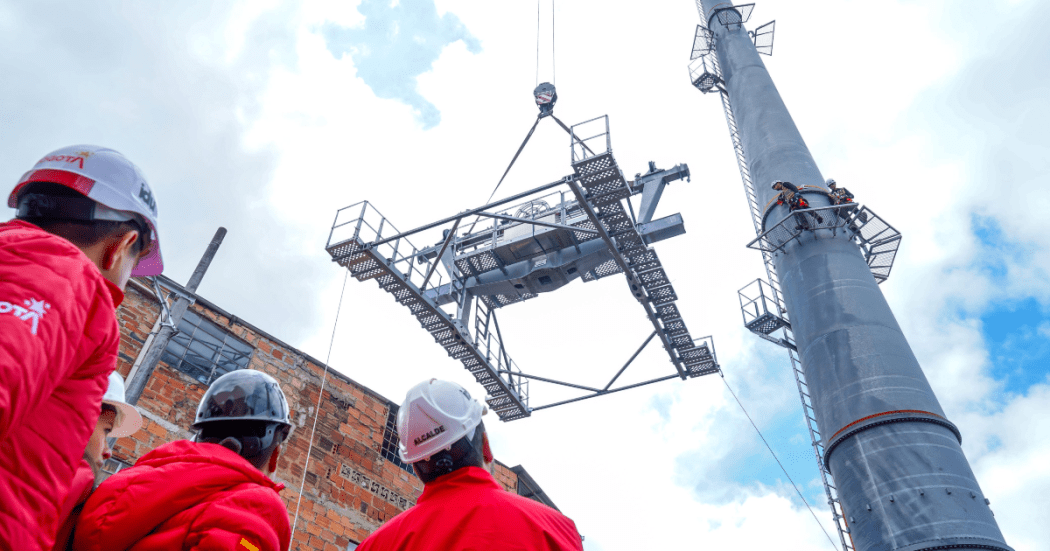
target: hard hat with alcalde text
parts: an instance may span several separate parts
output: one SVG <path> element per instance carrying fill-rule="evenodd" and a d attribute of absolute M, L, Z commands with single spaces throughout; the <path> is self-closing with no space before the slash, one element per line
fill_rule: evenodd
<path fill-rule="evenodd" d="M 398 413 L 399 457 L 406 463 L 413 463 L 427 459 L 442 450 L 447 449 L 463 437 L 473 438 L 474 433 L 487 409 L 458 384 L 431 378 L 422 382 L 410 389 Z"/>

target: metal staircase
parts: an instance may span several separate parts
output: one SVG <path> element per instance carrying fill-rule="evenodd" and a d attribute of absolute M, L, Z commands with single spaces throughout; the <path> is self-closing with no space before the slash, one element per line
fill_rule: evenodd
<path fill-rule="evenodd" d="M 406 239 L 398 238 L 391 242 L 384 242 L 384 231 L 398 235 L 399 231 L 366 200 L 339 211 L 326 248 L 334 261 L 348 269 L 358 282 L 373 279 L 400 304 L 405 306 L 452 358 L 461 361 L 465 367 L 487 391 L 486 401 L 504 422 L 529 416 L 527 386 L 500 371 L 512 371 L 512 365 L 502 350 L 502 341 L 497 336 L 495 348 L 488 333 L 473 340 L 462 322 L 441 309 L 434 298 L 426 295 L 425 290 L 451 288 L 442 284 L 442 274 L 432 277 L 439 259 L 435 257 L 424 264 L 426 273 L 417 266 L 421 251 Z M 349 232 L 349 238 L 337 238 Z M 493 355 L 494 349 L 501 351 Z"/>
<path fill-rule="evenodd" d="M 676 305 L 677 295 L 654 249 L 646 245 L 635 224 L 624 208 L 621 200 L 630 196 L 631 191 L 613 156 L 609 136 L 607 115 L 572 126 L 572 166 L 577 179 L 569 183 L 582 209 L 612 253 L 613 259 L 594 270 L 594 279 L 618 273 L 625 274 L 632 293 L 642 306 L 682 379 L 718 372 L 719 368 L 709 341 L 694 342 Z M 595 127 L 594 123 L 605 124 L 589 137 L 577 136 L 582 130 Z M 604 147 L 588 147 L 588 141 L 604 140 Z"/>

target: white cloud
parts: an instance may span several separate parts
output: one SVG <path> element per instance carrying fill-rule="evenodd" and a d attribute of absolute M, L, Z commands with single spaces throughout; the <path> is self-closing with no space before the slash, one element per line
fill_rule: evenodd
<path fill-rule="evenodd" d="M 255 5 L 221 9 L 209 4 L 183 6 L 162 17 L 143 10 L 87 9 L 75 29 L 55 28 L 46 14 L 67 7 L 0 4 L 0 70 L 23 77 L 0 80 L 0 119 L 4 124 L 2 176 L 12 182 L 40 153 L 67 142 L 98 141 L 122 150 L 145 167 L 161 201 L 169 274 L 188 274 L 216 225 L 226 224 L 231 233 L 203 285 L 204 297 L 324 359 L 344 275 L 321 251 L 335 209 L 368 198 L 399 227 L 408 228 L 482 203 L 535 118 L 535 13 L 529 5 L 492 6 L 446 0 L 430 15 L 459 25 L 399 82 L 396 96 L 410 90 L 441 110 L 441 124 L 423 132 L 412 112 L 397 102 L 380 100 L 353 55 L 334 58 L 320 30 L 327 24 L 364 30 L 368 24 L 354 2 Z M 1050 536 L 1036 518 L 1048 481 L 1046 385 L 1019 396 L 1004 395 L 992 375 L 977 315 L 1000 302 L 1034 295 L 1045 304 L 1050 256 L 984 248 L 972 232 L 973 214 L 997 221 L 1005 238 L 1027 251 L 1048 250 L 1046 181 L 1046 76 L 1036 70 L 1046 49 L 1039 3 L 873 2 L 826 0 L 806 4 L 769 0 L 756 7 L 755 22 L 778 20 L 775 56 L 766 62 L 821 167 L 905 234 L 899 258 L 884 291 L 948 414 L 963 430 L 965 449 L 1011 546 L 1032 551 Z M 742 329 L 735 291 L 763 273 L 758 255 L 742 246 L 753 238 L 720 105 L 689 86 L 684 63 L 697 16 L 691 1 L 681 1 L 627 11 L 587 2 L 558 3 L 558 116 L 569 123 L 609 112 L 614 150 L 625 173 L 689 162 L 694 180 L 672 184 L 657 216 L 682 211 L 689 234 L 657 245 L 693 334 L 713 334 L 726 375 L 762 430 L 782 431 L 781 459 L 812 462 L 807 441 L 796 434 L 801 412 L 784 353 Z M 530 420 L 490 424 L 499 459 L 526 467 L 587 537 L 587 549 L 730 547 L 826 548 L 828 541 L 791 491 L 775 481 L 748 481 L 744 476 L 763 447 L 719 380 L 711 377 L 665 383 L 536 413 Z M 647 321 L 616 277 L 535 299 L 500 313 L 512 355 L 521 366 L 588 384 L 604 384 L 648 334 Z M 478 394 L 480 387 L 395 303 L 374 286 L 349 280 L 331 362 L 342 372 L 396 401 L 413 382 L 432 376 L 454 379 Z M 509 195 L 569 173 L 567 138 L 551 121 L 543 121 L 500 192 Z M 666 358 L 655 347 L 641 355 L 626 377 L 671 371 Z M 800 482 L 807 497 L 820 492 L 813 464 Z M 1000 280 L 980 268 L 989 258 L 1007 267 Z M 825 526 L 831 523 L 826 503 L 811 503 Z M 535 400 L 560 396 L 536 384 Z"/>

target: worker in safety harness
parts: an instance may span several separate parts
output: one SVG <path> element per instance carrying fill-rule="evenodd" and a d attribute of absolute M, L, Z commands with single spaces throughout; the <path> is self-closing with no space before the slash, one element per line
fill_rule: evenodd
<path fill-rule="evenodd" d="M 20 178 L 8 198 L 8 206 L 17 209 L 16 219 L 0 224 L 0 549 L 50 550 L 55 541 L 63 501 L 69 494 L 90 437 L 99 417 L 107 382 L 116 365 L 120 335 L 115 310 L 124 298 L 123 289 L 132 275 L 158 275 L 163 269 L 157 233 L 157 203 L 141 171 L 118 151 L 97 146 L 79 145 L 62 148 L 45 156 Z"/>
<path fill-rule="evenodd" d="M 790 182 L 782 181 L 774 181 L 771 188 L 780 192 L 777 198 L 777 205 L 782 205 L 786 204 L 792 212 L 798 210 L 811 208 L 808 202 L 802 195 L 797 187 Z M 823 223 L 823 219 L 818 213 L 811 213 L 818 224 Z M 800 227 L 808 227 L 808 224 L 803 213 Z"/>
<path fill-rule="evenodd" d="M 845 188 L 838 188 L 836 181 L 833 179 L 827 179 L 826 184 L 830 191 L 829 196 L 833 205 L 837 205 L 849 203 L 853 203 L 854 195 Z"/>
<path fill-rule="evenodd" d="M 481 549 L 522 551 L 541 550 L 559 551 L 582 550 L 582 541 L 573 522 L 553 509 L 539 503 L 503 490 L 491 474 L 494 460 L 481 417 L 487 410 L 458 384 L 430 378 L 410 389 L 398 413 L 399 455 L 404 462 L 412 464 L 414 471 L 426 486 L 414 506 L 391 519 L 360 544 L 358 551 L 400 551 Z"/>
<path fill-rule="evenodd" d="M 291 432 L 288 404 L 277 380 L 261 371 L 246 369 L 229 372 L 214 381 L 201 400 L 193 427 L 198 433 L 194 441 L 181 440 L 165 444 L 143 455 L 133 467 L 124 469 L 105 480 L 86 502 L 75 530 L 74 550 L 97 551 L 113 549 L 133 549 L 137 551 L 218 550 L 287 551 L 291 540 L 287 507 L 277 493 L 285 487 L 269 478 L 276 469 L 282 446 Z"/>
<path fill-rule="evenodd" d="M 787 204 L 791 211 L 810 208 L 805 198 L 800 194 L 798 188 L 790 182 L 776 181 L 772 185 L 773 190 L 781 191 L 777 198 L 777 204 L 782 205 Z"/>
<path fill-rule="evenodd" d="M 845 205 L 852 204 L 853 206 L 837 209 L 836 212 L 837 216 L 848 222 L 850 213 L 856 211 L 857 207 L 854 203 L 854 195 L 845 188 L 839 188 L 834 179 L 827 179 L 826 184 L 830 191 L 828 195 L 833 205 Z M 868 215 L 864 211 L 857 214 L 857 219 L 862 223 L 868 221 Z M 850 226 L 854 231 L 858 230 L 855 223 Z"/>

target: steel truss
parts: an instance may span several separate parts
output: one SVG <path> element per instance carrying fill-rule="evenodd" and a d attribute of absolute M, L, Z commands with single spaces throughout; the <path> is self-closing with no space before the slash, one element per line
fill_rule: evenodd
<path fill-rule="evenodd" d="M 357 281 L 373 279 L 411 312 L 425 329 L 486 388 L 488 405 L 504 422 L 527 417 L 532 412 L 675 378 L 685 379 L 719 372 L 712 337 L 692 338 L 676 306 L 676 294 L 650 242 L 664 238 L 674 217 L 640 225 L 621 200 L 642 192 L 644 185 L 627 183 L 611 153 L 607 117 L 599 117 L 570 128 L 573 174 L 556 181 L 404 232 L 398 230 L 366 200 L 338 211 L 326 247 L 333 260 L 350 271 Z M 577 251 L 601 249 L 608 260 L 581 275 L 586 282 L 623 272 L 635 298 L 642 306 L 654 330 L 602 389 L 521 371 L 508 353 L 496 313 L 498 308 L 537 296 L 525 290 L 513 294 L 485 294 L 485 278 L 507 276 L 509 265 L 500 254 L 501 248 L 522 243 L 530 246 L 542 242 Z M 618 380 L 650 342 L 658 338 L 676 369 L 674 373 L 641 382 L 613 387 Z M 578 397 L 531 407 L 529 382 L 536 381 L 586 391 Z M 652 167 L 647 178 L 662 177 L 667 181 L 689 176 L 683 164 L 665 172 Z M 420 248 L 409 241 L 449 226 L 438 243 Z M 592 136 L 579 130 L 604 123 Z M 545 262 L 541 253 L 529 262 Z M 483 219 L 491 220 L 491 226 L 477 223 Z M 647 234 L 649 226 L 660 228 Z"/>

